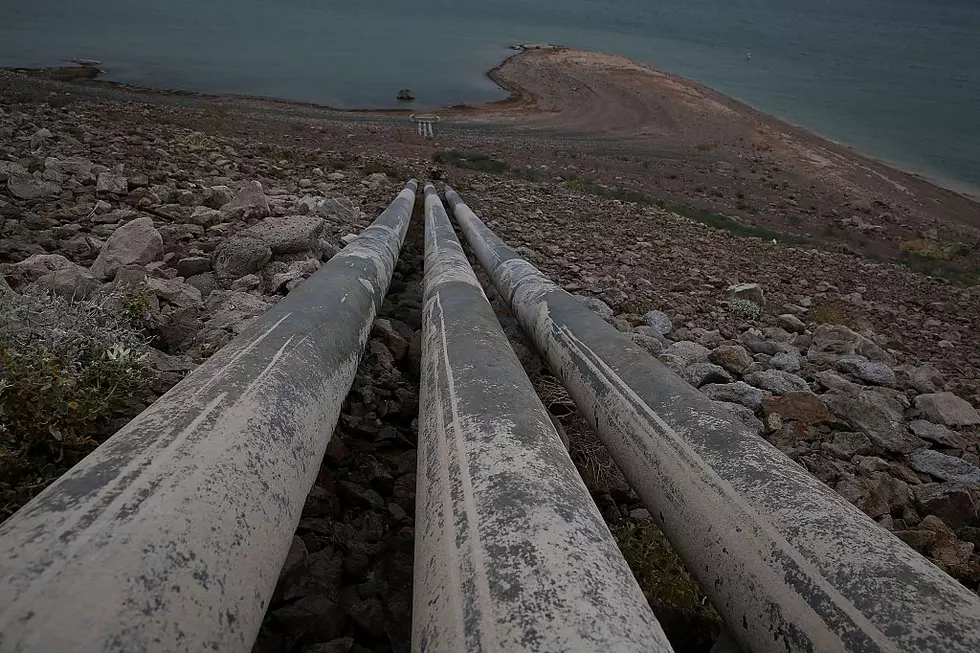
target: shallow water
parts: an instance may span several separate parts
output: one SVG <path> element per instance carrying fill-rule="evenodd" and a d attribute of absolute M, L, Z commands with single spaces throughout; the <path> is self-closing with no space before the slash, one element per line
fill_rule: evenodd
<path fill-rule="evenodd" d="M 339 107 L 394 107 L 397 89 L 412 88 L 419 108 L 499 99 L 505 96 L 484 74 L 510 53 L 506 46 L 519 42 L 547 42 L 626 55 L 697 80 L 780 117 L 884 159 L 968 187 L 980 188 L 980 4 L 973 0 L 629 0 L 483 0 L 166 0 L 0 0 L 0 65 L 36 66 L 56 65 L 74 57 L 101 59 L 110 79 L 142 85 L 217 93 L 239 93 L 321 103 Z"/>

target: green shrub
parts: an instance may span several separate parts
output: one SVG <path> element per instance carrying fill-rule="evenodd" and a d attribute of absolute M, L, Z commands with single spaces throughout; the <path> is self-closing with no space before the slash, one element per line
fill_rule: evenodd
<path fill-rule="evenodd" d="M 207 135 L 200 132 L 193 132 L 193 133 L 182 136 L 175 139 L 177 144 L 191 151 L 195 152 L 214 151 L 218 149 L 218 144 L 214 139 Z"/>
<path fill-rule="evenodd" d="M 141 331 L 116 315 L 117 298 L 75 302 L 51 294 L 36 292 L 4 297 L 4 309 L 0 317 L 0 519 L 6 518 L 109 436 L 110 423 L 140 391 L 147 379 L 146 340 Z"/>
<path fill-rule="evenodd" d="M 826 298 L 815 303 L 810 309 L 808 313 L 808 320 L 818 324 L 834 324 L 846 326 L 853 329 L 856 325 L 856 317 L 853 307 L 845 301 L 834 298 Z"/>
<path fill-rule="evenodd" d="M 738 317 L 747 320 L 759 320 L 762 315 L 762 308 L 755 303 L 746 299 L 733 299 L 728 302 L 728 308 L 729 312 Z"/>
<path fill-rule="evenodd" d="M 910 255 L 932 260 L 949 261 L 952 257 L 951 252 L 941 243 L 937 241 L 925 238 L 916 238 L 900 243 L 899 247 L 900 251 Z"/>

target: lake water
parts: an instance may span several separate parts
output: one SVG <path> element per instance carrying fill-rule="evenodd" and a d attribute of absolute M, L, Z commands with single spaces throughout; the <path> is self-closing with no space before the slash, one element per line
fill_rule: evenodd
<path fill-rule="evenodd" d="M 109 79 L 154 87 L 275 97 L 352 108 L 392 108 L 398 88 L 412 88 L 419 108 L 491 100 L 505 96 L 484 74 L 510 53 L 506 46 L 521 42 L 547 42 L 626 55 L 704 83 L 767 112 L 900 165 L 944 179 L 967 190 L 980 190 L 980 1 L 971 0 L 471 0 L 0 0 L 0 65 L 35 66 L 56 65 L 74 57 L 101 59 Z"/>

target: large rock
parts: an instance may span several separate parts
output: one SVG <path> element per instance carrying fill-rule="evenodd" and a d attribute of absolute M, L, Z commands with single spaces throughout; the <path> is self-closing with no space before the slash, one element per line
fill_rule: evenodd
<path fill-rule="evenodd" d="M 262 218 L 270 216 L 270 209 L 268 201 L 259 182 L 254 180 L 247 183 L 232 200 L 221 207 L 220 211 L 228 220 L 249 220 Z"/>
<path fill-rule="evenodd" d="M 923 441 L 909 434 L 903 425 L 892 418 L 885 398 L 873 392 L 848 392 L 827 394 L 823 398 L 825 403 L 837 416 L 867 435 L 877 447 L 887 452 L 906 454 L 925 445 Z"/>
<path fill-rule="evenodd" d="M 954 449 L 965 449 L 967 445 L 965 439 L 955 432 L 943 426 L 931 423 L 925 420 L 914 420 L 909 424 L 909 428 L 915 436 L 933 442 L 942 446 Z"/>
<path fill-rule="evenodd" d="M 777 396 L 766 397 L 761 402 L 765 414 L 778 414 L 783 421 L 794 421 L 809 425 L 815 425 L 827 421 L 831 414 L 827 406 L 818 396 L 806 391 L 796 391 Z"/>
<path fill-rule="evenodd" d="M 105 243 L 91 269 L 91 273 L 95 278 L 105 280 L 111 278 L 119 268 L 130 265 L 144 265 L 159 259 L 163 253 L 163 238 L 155 228 L 151 218 L 146 217 L 137 219 L 118 228 Z"/>
<path fill-rule="evenodd" d="M 891 357 L 874 342 L 842 325 L 824 324 L 817 327 L 813 332 L 811 345 L 806 356 L 811 360 L 820 363 L 833 363 L 843 356 L 861 355 L 872 361 L 891 363 Z"/>
<path fill-rule="evenodd" d="M 207 228 L 221 223 L 225 218 L 225 214 L 220 211 L 204 206 L 198 206 L 192 212 L 188 219 L 192 224 Z"/>
<path fill-rule="evenodd" d="M 40 179 L 19 166 L 9 168 L 7 183 L 10 193 L 15 197 L 26 200 L 32 200 L 55 195 L 61 191 L 60 185 Z"/>
<path fill-rule="evenodd" d="M 202 305 L 202 293 L 195 287 L 176 279 L 164 279 L 149 277 L 146 282 L 160 300 L 181 308 L 198 307 Z"/>
<path fill-rule="evenodd" d="M 665 335 L 669 334 L 673 328 L 671 319 L 664 313 L 658 310 L 652 310 L 643 315 L 643 321 L 645 325 L 657 330 L 660 334 Z"/>
<path fill-rule="evenodd" d="M 766 370 L 745 375 L 746 382 L 756 387 L 774 394 L 781 395 L 793 392 L 809 392 L 810 388 L 806 381 L 799 376 L 780 370 Z"/>
<path fill-rule="evenodd" d="M 212 267 L 217 278 L 224 280 L 233 280 L 258 271 L 268 262 L 272 255 L 272 251 L 268 244 L 255 238 L 245 237 L 238 237 L 224 242 L 217 247 L 212 257 Z"/>
<path fill-rule="evenodd" d="M 672 344 L 665 350 L 664 354 L 675 356 L 689 364 L 708 361 L 710 351 L 705 347 L 692 341 L 680 341 Z"/>
<path fill-rule="evenodd" d="M 50 272 L 37 279 L 34 283 L 34 287 L 41 288 L 69 299 L 76 300 L 88 299 L 100 286 L 99 282 L 94 279 L 83 267 L 73 264 L 72 266 Z"/>
<path fill-rule="evenodd" d="M 954 527 L 967 526 L 977 518 L 980 505 L 976 489 L 967 484 L 956 482 L 922 484 L 913 487 L 913 492 L 920 514 L 930 514 L 938 516 L 947 524 Z"/>
<path fill-rule="evenodd" d="M 915 407 L 921 410 L 927 420 L 939 424 L 950 426 L 968 426 L 980 424 L 980 413 L 966 401 L 950 392 L 935 393 L 922 395 L 915 398 L 914 403 Z"/>
<path fill-rule="evenodd" d="M 894 371 L 891 367 L 884 363 L 871 361 L 863 356 L 855 355 L 841 357 L 836 363 L 835 367 L 837 371 L 869 384 L 885 386 L 893 386 L 896 382 L 896 376 Z"/>
<path fill-rule="evenodd" d="M 737 375 L 741 375 L 747 368 L 753 364 L 753 360 L 751 356 L 744 347 L 736 345 L 726 345 L 717 348 L 710 352 L 709 357 L 710 362 L 714 363 L 722 367 L 732 374 Z"/>
<path fill-rule="evenodd" d="M 947 455 L 931 449 L 920 449 L 905 456 L 910 467 L 916 471 L 927 474 L 943 481 L 956 481 L 972 485 L 980 486 L 980 469 L 964 460 L 956 457 Z"/>
<path fill-rule="evenodd" d="M 58 254 L 35 254 L 12 266 L 14 275 L 26 283 L 34 282 L 43 276 L 55 271 L 75 267 L 74 263 L 63 256 Z"/>
<path fill-rule="evenodd" d="M 274 255 L 316 250 L 319 238 L 324 228 L 324 219 L 317 217 L 309 216 L 269 217 L 246 230 L 244 235 L 255 238 L 267 244 Z"/>
<path fill-rule="evenodd" d="M 705 385 L 700 389 L 707 397 L 713 400 L 737 404 L 755 411 L 763 404 L 763 392 L 742 381 L 731 383 L 716 383 Z"/>
<path fill-rule="evenodd" d="M 765 301 L 763 289 L 758 283 L 743 283 L 729 286 L 728 291 L 729 296 L 733 299 L 740 299 L 750 301 L 761 307 L 765 307 Z"/>
<path fill-rule="evenodd" d="M 631 340 L 650 354 L 655 357 L 660 355 L 666 347 L 662 341 L 656 337 L 634 332 L 629 334 Z"/>

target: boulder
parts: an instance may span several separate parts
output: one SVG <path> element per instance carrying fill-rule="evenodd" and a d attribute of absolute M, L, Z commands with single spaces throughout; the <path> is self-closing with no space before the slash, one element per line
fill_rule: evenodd
<path fill-rule="evenodd" d="M 742 283 L 729 286 L 727 290 L 731 299 L 740 299 L 750 301 L 761 307 L 765 307 L 765 301 L 763 289 L 758 283 Z"/>
<path fill-rule="evenodd" d="M 35 254 L 22 261 L 13 265 L 12 270 L 16 276 L 26 283 L 30 283 L 35 281 L 47 274 L 54 271 L 75 267 L 75 264 L 63 256 L 58 254 Z"/>
<path fill-rule="evenodd" d="M 38 278 L 32 285 L 59 295 L 68 299 L 77 300 L 87 299 L 99 289 L 100 285 L 85 269 L 80 266 L 72 264 L 72 266 L 50 272 Z"/>
<path fill-rule="evenodd" d="M 836 432 L 830 442 L 824 442 L 822 448 L 838 458 L 845 460 L 850 460 L 857 455 L 867 455 L 873 451 L 873 445 L 870 439 L 865 435 L 861 433 L 849 432 Z"/>
<path fill-rule="evenodd" d="M 151 218 L 146 217 L 134 220 L 116 229 L 102 247 L 96 260 L 91 267 L 92 276 L 103 280 L 111 278 L 119 268 L 129 265 L 144 265 L 159 259 L 163 253 L 163 238 L 155 228 Z"/>
<path fill-rule="evenodd" d="M 738 421 L 748 428 L 753 434 L 762 436 L 765 432 L 765 425 L 756 417 L 751 409 L 739 404 L 721 401 L 715 401 L 713 405 L 723 408 L 734 415 Z"/>
<path fill-rule="evenodd" d="M 202 296 L 200 291 L 195 287 L 177 279 L 164 279 L 149 277 L 145 281 L 160 300 L 181 308 L 198 307 L 202 306 Z"/>
<path fill-rule="evenodd" d="M 196 288 L 200 291 L 202 298 L 208 298 L 212 291 L 216 290 L 218 286 L 217 280 L 214 274 L 210 272 L 206 272 L 189 277 L 185 279 L 185 283 Z"/>
<path fill-rule="evenodd" d="M 714 383 L 705 385 L 699 389 L 709 398 L 713 400 L 737 404 L 745 407 L 754 412 L 762 405 L 764 395 L 761 391 L 742 381 L 731 383 Z"/>
<path fill-rule="evenodd" d="M 748 374 L 744 377 L 746 382 L 756 387 L 774 394 L 781 395 L 793 392 L 809 392 L 810 388 L 806 381 L 798 376 L 781 370 L 766 370 Z"/>
<path fill-rule="evenodd" d="M 818 396 L 806 391 L 795 391 L 786 393 L 781 396 L 775 396 L 765 397 L 761 402 L 765 414 L 778 414 L 783 421 L 793 421 L 800 422 L 806 425 L 815 425 L 827 421 L 831 415 L 829 408 Z"/>
<path fill-rule="evenodd" d="M 789 332 L 794 333 L 804 333 L 806 328 L 805 324 L 795 315 L 791 313 L 788 313 L 777 316 L 776 321 L 777 325 Z"/>
<path fill-rule="evenodd" d="M 980 468 L 973 465 L 962 459 L 929 449 L 920 449 L 907 455 L 906 459 L 910 467 L 916 471 L 930 475 L 942 481 L 956 481 L 980 487 Z"/>
<path fill-rule="evenodd" d="M 817 327 L 813 332 L 811 345 L 807 353 L 807 357 L 814 362 L 833 363 L 842 356 L 862 355 L 870 360 L 887 363 L 891 362 L 891 357 L 874 342 L 842 325 L 824 324 Z"/>
<path fill-rule="evenodd" d="M 672 331 L 673 327 L 671 319 L 664 313 L 658 310 L 653 310 L 643 314 L 643 324 L 654 329 L 663 335 L 667 335 Z"/>
<path fill-rule="evenodd" d="M 220 185 L 204 189 L 202 199 L 202 204 L 206 207 L 212 209 L 219 209 L 233 200 L 235 195 L 234 191 L 227 186 Z"/>
<path fill-rule="evenodd" d="M 851 392 L 833 393 L 823 396 L 824 401 L 834 414 L 867 435 L 876 447 L 887 452 L 906 454 L 925 445 L 923 441 L 909 434 L 901 423 L 893 419 L 886 404 L 886 400 L 875 392 Z"/>
<path fill-rule="evenodd" d="M 740 375 L 753 363 L 753 359 L 744 347 L 736 345 L 727 345 L 716 348 L 709 353 L 709 361 L 721 366 L 733 375 Z"/>
<path fill-rule="evenodd" d="M 708 361 L 710 351 L 705 347 L 692 341 L 680 341 L 672 344 L 665 350 L 664 354 L 678 357 L 689 365 L 693 363 L 704 362 Z"/>
<path fill-rule="evenodd" d="M 409 89 L 405 88 L 398 91 L 396 98 L 397 100 L 406 101 L 411 101 L 415 99 L 414 93 Z"/>
<path fill-rule="evenodd" d="M 270 209 L 268 201 L 263 191 L 262 184 L 254 180 L 247 183 L 232 200 L 222 206 L 220 210 L 227 220 L 249 220 L 262 218 L 270 216 Z"/>
<path fill-rule="evenodd" d="M 920 410 L 928 421 L 947 426 L 969 426 L 980 424 L 980 413 L 965 400 L 950 392 L 935 393 L 920 395 L 914 399 L 914 406 Z"/>
<path fill-rule="evenodd" d="M 8 172 L 7 186 L 10 192 L 14 197 L 25 200 L 32 200 L 55 195 L 61 192 L 60 185 L 37 178 L 26 170 L 19 166 L 11 167 Z"/>
<path fill-rule="evenodd" d="M 783 351 L 776 354 L 770 359 L 769 364 L 774 369 L 792 373 L 799 371 L 802 367 L 802 363 L 800 355 L 795 352 L 787 352 Z"/>
<path fill-rule="evenodd" d="M 868 384 L 886 386 L 893 386 L 896 382 L 896 376 L 894 370 L 885 363 L 871 361 L 861 355 L 853 355 L 840 358 L 834 366 L 837 371 Z"/>
<path fill-rule="evenodd" d="M 265 243 L 257 239 L 248 237 L 238 237 L 226 241 L 217 247 L 212 257 L 212 267 L 218 279 L 227 280 L 234 280 L 260 270 L 270 259 L 272 255 L 271 248 Z"/>
<path fill-rule="evenodd" d="M 246 230 L 243 235 L 257 239 L 267 244 L 274 255 L 302 252 L 314 250 L 317 246 L 321 234 L 324 228 L 324 220 L 318 217 L 308 216 L 269 217 Z"/>
<path fill-rule="evenodd" d="M 915 436 L 933 442 L 942 446 L 954 449 L 965 449 L 967 445 L 965 439 L 955 432 L 943 426 L 931 423 L 925 420 L 914 420 L 909 424 L 909 428 Z"/>

